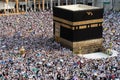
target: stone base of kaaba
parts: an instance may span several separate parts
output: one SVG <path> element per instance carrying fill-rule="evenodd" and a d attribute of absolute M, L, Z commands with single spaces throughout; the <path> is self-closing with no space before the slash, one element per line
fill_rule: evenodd
<path fill-rule="evenodd" d="M 87 40 L 83 41 L 76 42 L 72 42 L 62 38 L 60 38 L 59 41 L 62 45 L 72 50 L 74 52 L 72 53 L 80 54 L 84 54 L 96 52 L 102 52 L 100 51 L 104 52 L 105 50 L 102 45 L 103 41 L 103 39 L 102 38 L 96 39 Z"/>

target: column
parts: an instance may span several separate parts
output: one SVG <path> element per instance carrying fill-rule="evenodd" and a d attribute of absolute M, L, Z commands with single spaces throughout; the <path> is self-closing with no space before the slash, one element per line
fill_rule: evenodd
<path fill-rule="evenodd" d="M 25 0 L 26 6 L 26 10 L 25 10 L 27 13 L 27 0 Z"/>
<path fill-rule="evenodd" d="M 34 11 L 36 11 L 36 0 L 34 0 Z"/>
<path fill-rule="evenodd" d="M 60 6 L 60 0 L 58 0 L 58 6 Z"/>
<path fill-rule="evenodd" d="M 66 5 L 68 5 L 68 0 L 66 0 Z"/>
<path fill-rule="evenodd" d="M 41 4 L 40 6 L 40 0 L 38 2 L 38 7 L 39 11 L 40 9 Z"/>
<path fill-rule="evenodd" d="M 19 12 L 18 7 L 18 0 L 16 0 L 16 12 L 18 13 Z"/>
<path fill-rule="evenodd" d="M 96 5 L 95 4 L 95 0 L 92 0 L 92 6 Z"/>
<path fill-rule="evenodd" d="M 44 10 L 45 9 L 44 4 L 45 4 L 44 0 L 42 0 L 42 10 Z"/>
<path fill-rule="evenodd" d="M 48 0 L 47 0 L 46 5 L 47 3 L 47 11 L 48 9 Z"/>
<path fill-rule="evenodd" d="M 41 5 L 39 4 L 41 4 L 40 0 L 38 2 L 38 9 L 41 10 L 40 7 L 41 9 Z"/>
<path fill-rule="evenodd" d="M 53 0 L 51 0 L 50 4 L 51 2 L 51 8 L 50 8 L 52 11 L 53 7 Z"/>
<path fill-rule="evenodd" d="M 112 0 L 112 8 L 114 11 L 115 7 L 115 0 Z"/>
<path fill-rule="evenodd" d="M 8 7 L 8 0 L 6 0 L 5 3 L 6 5 L 3 6 Z M 6 13 L 6 9 L 4 9 L 5 15 Z"/>
<path fill-rule="evenodd" d="M 78 3 L 76 1 L 76 0 L 74 0 L 74 4 Z"/>
<path fill-rule="evenodd" d="M 42 0 L 42 8 L 44 11 L 45 7 L 44 8 L 45 3 L 44 0 Z"/>
<path fill-rule="evenodd" d="M 9 1 L 7 0 L 7 11 L 10 11 L 8 9 L 8 5 Z"/>

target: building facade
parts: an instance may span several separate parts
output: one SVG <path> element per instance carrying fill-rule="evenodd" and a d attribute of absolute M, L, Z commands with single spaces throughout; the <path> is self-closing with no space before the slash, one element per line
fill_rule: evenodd
<path fill-rule="evenodd" d="M 106 10 L 120 10 L 120 0 L 93 0 L 92 3 L 92 5 L 98 7 L 102 7 Z"/>

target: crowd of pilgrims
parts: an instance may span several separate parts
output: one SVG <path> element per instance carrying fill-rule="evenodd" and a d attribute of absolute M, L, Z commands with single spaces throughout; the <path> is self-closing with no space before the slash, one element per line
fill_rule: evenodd
<path fill-rule="evenodd" d="M 0 19 L 0 80 L 120 80 L 120 54 L 118 54 L 118 56 L 114 57 L 105 58 L 99 59 L 88 59 L 73 53 L 68 49 L 55 42 L 53 36 L 53 12 L 51 11 L 43 11 L 39 12 L 28 12 L 25 14 L 14 15 L 6 16 L 1 16 Z M 120 53 L 120 12 L 114 11 L 107 11 L 104 13 L 103 32 L 104 43 L 103 45 L 106 49 L 109 48 L 113 49 L 119 52 Z M 25 55 L 22 55 L 18 52 L 23 45 L 25 49 Z"/>

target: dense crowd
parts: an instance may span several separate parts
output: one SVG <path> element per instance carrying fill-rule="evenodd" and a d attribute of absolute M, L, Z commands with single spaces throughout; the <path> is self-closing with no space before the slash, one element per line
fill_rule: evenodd
<path fill-rule="evenodd" d="M 103 37 L 105 42 L 104 46 L 107 48 L 111 48 L 120 52 L 120 12 L 114 11 L 106 11 L 104 15 L 103 30 L 104 28 L 103 33 Z"/>
<path fill-rule="evenodd" d="M 117 55 L 119 56 L 103 59 L 89 59 L 82 57 L 78 56 L 68 49 L 63 47 L 58 43 L 55 42 L 53 38 L 53 23 L 52 19 L 53 19 L 52 15 L 53 15 L 52 11 L 45 11 L 41 12 L 28 12 L 25 14 L 20 15 L 2 16 L 0 18 L 0 79 L 5 80 L 116 80 L 120 80 L 120 54 Z M 104 13 L 104 19 L 103 26 L 104 32 L 103 30 L 104 46 L 106 48 L 111 48 L 120 52 L 120 22 L 120 12 L 112 11 L 108 11 Z M 24 46 L 25 50 L 25 55 L 21 55 L 20 56 L 19 51 L 22 46 Z"/>

